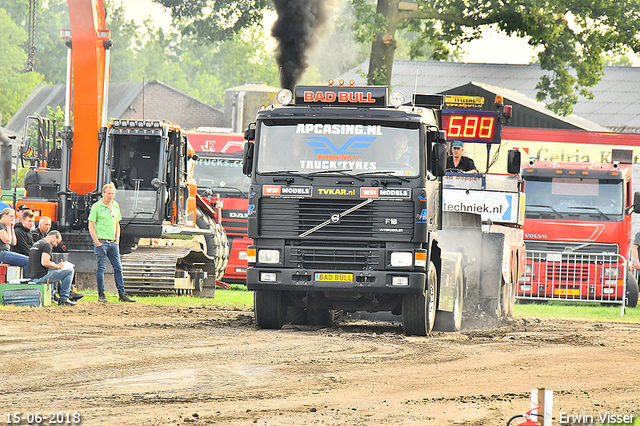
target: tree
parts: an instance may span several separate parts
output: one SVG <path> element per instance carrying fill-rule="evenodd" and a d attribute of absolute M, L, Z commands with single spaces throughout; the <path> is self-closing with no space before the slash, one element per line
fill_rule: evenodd
<path fill-rule="evenodd" d="M 562 115 L 570 114 L 579 94 L 592 99 L 592 93 L 587 89 L 598 83 L 603 73 L 604 52 L 620 53 L 628 49 L 640 54 L 640 41 L 636 36 L 640 31 L 640 0 L 544 0 L 489 2 L 466 0 L 416 0 L 412 1 L 390 0 L 349 0 L 359 18 L 356 31 L 361 41 L 372 40 L 368 79 L 369 84 L 389 84 L 396 45 L 395 36 L 397 29 L 402 28 L 419 33 L 420 37 L 412 44 L 411 51 L 416 58 L 423 44 L 431 44 L 434 48 L 431 59 L 440 60 L 448 58 L 452 48 L 457 48 L 463 43 L 481 37 L 482 29 L 494 25 L 510 36 L 528 38 L 528 44 L 539 49 L 538 58 L 542 69 L 549 71 L 537 84 L 537 101 L 547 101 L 548 108 Z"/>
<path fill-rule="evenodd" d="M 260 24 L 263 18 L 263 13 L 269 6 L 269 0 L 153 0 L 171 10 L 173 19 L 184 23 L 181 33 L 195 35 L 200 41 L 215 42 L 229 40 L 244 30 Z"/>
<path fill-rule="evenodd" d="M 15 24 L 5 9 L 0 8 L 0 54 L 0 110 L 1 118 L 0 125 L 6 124 L 24 101 L 35 86 L 42 81 L 43 76 L 37 72 L 22 73 L 27 56 L 21 45 L 28 39 L 25 30 Z"/>

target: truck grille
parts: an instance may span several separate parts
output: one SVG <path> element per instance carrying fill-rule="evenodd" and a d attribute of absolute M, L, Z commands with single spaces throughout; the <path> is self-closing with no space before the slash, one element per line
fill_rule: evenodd
<path fill-rule="evenodd" d="M 578 283 L 587 282 L 590 276 L 589 272 L 590 266 L 589 264 L 568 264 L 547 263 L 547 280 L 560 281 L 567 283 Z"/>
<path fill-rule="evenodd" d="M 226 211 L 223 208 L 222 213 L 222 225 L 228 235 L 239 236 L 247 236 L 247 218 L 230 218 L 230 212 Z"/>
<path fill-rule="evenodd" d="M 539 251 L 548 251 L 568 253 L 591 254 L 612 253 L 617 254 L 619 250 L 618 244 L 596 243 L 570 242 L 571 241 L 556 242 L 535 240 L 525 240 L 526 250 Z"/>
<path fill-rule="evenodd" d="M 321 247 L 292 247 L 290 253 L 290 257 L 291 266 L 305 269 L 328 270 L 372 270 L 377 269 L 380 261 L 380 249 L 347 248 L 347 247 L 338 249 Z"/>
<path fill-rule="evenodd" d="M 376 200 L 342 217 L 338 223 L 329 224 L 309 234 L 305 239 L 329 238 L 347 240 L 351 239 L 371 241 L 410 241 L 413 235 L 414 215 L 414 207 L 412 201 L 398 201 Z M 261 198 L 259 205 L 259 235 L 264 238 L 294 238 L 329 219 L 333 215 L 339 214 L 359 204 L 363 200 L 315 199 L 283 199 Z"/>

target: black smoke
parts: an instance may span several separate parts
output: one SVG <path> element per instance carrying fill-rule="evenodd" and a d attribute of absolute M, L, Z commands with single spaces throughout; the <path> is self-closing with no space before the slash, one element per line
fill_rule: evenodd
<path fill-rule="evenodd" d="M 276 57 L 280 70 L 280 77 L 281 87 L 293 90 L 300 77 L 307 67 L 307 51 L 314 43 L 318 31 L 327 18 L 330 0 L 272 0 L 277 13 L 278 17 L 271 30 L 271 34 L 278 42 Z"/>

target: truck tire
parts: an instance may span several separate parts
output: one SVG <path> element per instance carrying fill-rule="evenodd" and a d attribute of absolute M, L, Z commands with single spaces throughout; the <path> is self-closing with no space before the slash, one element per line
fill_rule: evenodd
<path fill-rule="evenodd" d="M 442 311 L 437 311 L 436 314 L 435 321 L 433 329 L 436 331 L 453 332 L 459 332 L 462 324 L 463 298 L 464 283 L 462 274 L 459 274 L 456 279 L 456 297 L 454 301 L 454 307 L 452 312 Z"/>
<path fill-rule="evenodd" d="M 635 277 L 631 274 L 627 274 L 626 285 L 626 306 L 630 308 L 636 308 L 638 301 L 639 290 L 637 281 Z"/>
<path fill-rule="evenodd" d="M 220 268 L 218 269 L 218 273 L 215 280 L 221 280 L 225 273 L 227 268 L 230 256 L 230 246 L 228 238 L 226 232 L 221 224 L 214 224 L 216 228 L 216 231 L 219 235 L 218 239 L 219 243 L 218 247 L 221 259 L 220 260 Z"/>
<path fill-rule="evenodd" d="M 196 215 L 196 225 L 201 229 L 210 229 L 211 233 L 204 235 L 205 243 L 204 251 L 210 258 L 214 259 L 216 274 L 214 278 L 218 281 L 224 276 L 229 259 L 229 244 L 227 235 L 222 225 L 216 223 L 198 207 Z"/>
<path fill-rule="evenodd" d="M 434 263 L 430 262 L 425 288 L 421 294 L 409 294 L 403 296 L 402 316 L 403 330 L 406 335 L 412 335 L 427 336 L 432 330 L 435 322 L 437 291 L 437 273 Z"/>
<path fill-rule="evenodd" d="M 286 319 L 286 323 L 294 325 L 306 325 L 306 311 L 304 307 L 294 306 L 288 306 L 287 314 Z"/>
<path fill-rule="evenodd" d="M 264 329 L 280 329 L 284 325 L 287 312 L 287 304 L 285 303 L 281 292 L 268 290 L 254 290 L 254 316 L 257 326 Z"/>
<path fill-rule="evenodd" d="M 307 320 L 307 324 L 317 326 L 332 326 L 335 319 L 335 311 L 329 309 L 307 308 L 306 313 Z"/>

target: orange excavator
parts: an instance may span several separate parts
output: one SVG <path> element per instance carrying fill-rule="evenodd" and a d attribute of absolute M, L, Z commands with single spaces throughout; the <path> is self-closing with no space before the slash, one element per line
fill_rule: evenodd
<path fill-rule="evenodd" d="M 160 120 L 106 120 L 109 82 L 109 54 L 112 43 L 105 19 L 106 14 L 103 0 L 68 0 L 71 29 L 62 30 L 62 36 L 68 48 L 65 121 L 60 133 L 40 130 L 52 128 L 45 119 L 30 117 L 25 124 L 26 129 L 37 129 L 31 138 L 27 137 L 18 157 L 30 168 L 25 177 L 26 197 L 17 201 L 35 211 L 38 217 L 48 215 L 63 234 L 70 260 L 75 264 L 78 273 L 95 273 L 93 246 L 88 231 L 88 216 L 91 205 L 99 199 L 102 186 L 111 182 L 117 186 L 116 200 L 122 211 L 120 251 L 121 250 L 126 293 L 144 295 L 200 292 L 223 276 L 228 258 L 228 246 L 221 222 L 221 212 L 213 209 L 197 195 L 196 181 L 192 178 L 195 154 L 179 125 Z M 73 128 L 70 120 L 73 110 Z"/>

